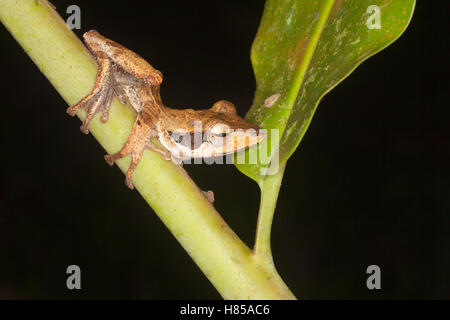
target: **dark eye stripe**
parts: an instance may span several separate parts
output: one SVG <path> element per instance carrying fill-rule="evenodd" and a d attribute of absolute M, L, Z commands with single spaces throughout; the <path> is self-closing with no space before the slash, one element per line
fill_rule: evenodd
<path fill-rule="evenodd" d="M 201 132 L 191 133 L 186 133 L 182 134 L 177 132 L 167 131 L 167 132 L 177 144 L 179 144 L 189 148 L 192 150 L 194 150 L 200 147 L 203 142 L 206 141 L 206 137 L 203 137 L 203 135 Z"/>

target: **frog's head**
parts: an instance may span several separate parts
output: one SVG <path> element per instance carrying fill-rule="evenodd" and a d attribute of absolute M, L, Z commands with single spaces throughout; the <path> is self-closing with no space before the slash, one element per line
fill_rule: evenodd
<path fill-rule="evenodd" d="M 164 147 L 170 151 L 173 156 L 182 159 L 215 157 L 237 152 L 238 151 L 255 145 L 264 139 L 265 133 L 256 125 L 249 122 L 238 115 L 233 104 L 224 100 L 215 103 L 210 109 L 204 110 L 198 110 L 186 109 L 182 110 L 168 109 L 168 120 L 162 125 L 157 126 L 158 135 L 160 140 Z"/>

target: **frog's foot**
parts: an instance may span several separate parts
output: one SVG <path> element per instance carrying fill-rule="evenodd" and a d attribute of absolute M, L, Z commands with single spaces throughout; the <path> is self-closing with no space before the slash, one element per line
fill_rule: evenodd
<path fill-rule="evenodd" d="M 214 203 L 215 199 L 214 196 L 214 192 L 210 190 L 206 191 L 202 191 L 202 192 L 206 198 L 211 204 Z"/>
<path fill-rule="evenodd" d="M 142 156 L 143 151 L 138 147 L 133 148 L 126 144 L 120 151 L 114 154 L 110 155 L 105 155 L 105 159 L 111 167 L 114 163 L 114 162 L 130 154 L 131 154 L 131 163 L 126 173 L 125 185 L 131 189 L 135 189 L 131 181 L 134 171 Z"/>
<path fill-rule="evenodd" d="M 66 111 L 70 116 L 75 116 L 79 109 L 83 109 L 86 113 L 86 117 L 83 122 L 80 128 L 83 133 L 87 134 L 89 133 L 88 126 L 90 122 L 97 112 L 102 112 L 101 121 L 106 123 L 108 120 L 109 110 L 112 99 L 114 95 L 114 90 L 112 72 L 112 64 L 109 58 L 98 56 L 99 68 L 94 87 L 90 93 L 73 106 L 69 107 Z"/>
<path fill-rule="evenodd" d="M 127 141 L 119 152 L 110 155 L 106 155 L 105 158 L 108 164 L 112 166 L 114 162 L 131 154 L 131 163 L 126 173 L 126 177 L 125 184 L 132 190 L 134 187 L 131 181 L 134 172 L 142 156 L 143 152 L 146 148 L 153 150 L 163 155 L 165 159 L 170 159 L 170 152 L 159 149 L 150 142 L 150 140 L 153 136 L 152 128 L 153 124 L 149 119 L 146 113 L 143 112 L 138 114 L 132 131 Z"/>

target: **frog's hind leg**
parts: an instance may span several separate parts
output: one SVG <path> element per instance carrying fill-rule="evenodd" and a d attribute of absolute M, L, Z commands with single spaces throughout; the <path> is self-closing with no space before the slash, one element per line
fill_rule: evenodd
<path fill-rule="evenodd" d="M 66 111 L 70 116 L 75 116 L 79 109 L 85 110 L 86 116 L 80 128 L 82 132 L 86 134 L 89 133 L 88 126 L 90 122 L 97 112 L 102 112 L 101 122 L 107 122 L 111 102 L 114 95 L 114 87 L 112 73 L 112 62 L 106 57 L 102 56 L 98 56 L 97 59 L 99 66 L 95 82 L 94 87 L 90 93 L 73 106 L 69 107 Z"/>

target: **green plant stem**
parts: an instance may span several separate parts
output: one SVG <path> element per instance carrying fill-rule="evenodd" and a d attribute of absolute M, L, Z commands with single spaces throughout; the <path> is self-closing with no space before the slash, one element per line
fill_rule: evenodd
<path fill-rule="evenodd" d="M 229 299 L 296 299 L 273 268 L 265 268 L 263 263 L 236 235 L 224 221 L 183 169 L 165 160 L 159 154 L 146 150 L 134 175 L 133 182 L 136 188 L 224 298 Z M 93 85 L 97 68 L 96 63 L 81 42 L 51 6 L 45 0 L 0 0 L 0 20 L 70 106 L 75 103 L 89 92 Z M 112 104 L 108 123 L 101 124 L 97 115 L 91 123 L 89 130 L 108 153 L 116 152 L 123 144 L 131 131 L 135 115 L 130 106 L 122 106 L 115 98 Z M 117 162 L 119 167 L 124 173 L 130 162 L 128 157 Z M 53 111 L 41 110 L 42 117 Z M 79 117 L 83 118 L 84 114 L 80 112 Z M 80 139 L 87 138 L 80 134 Z M 124 185 L 124 192 L 129 192 Z M 66 121 L 74 121 L 68 117 Z"/>
<path fill-rule="evenodd" d="M 272 260 L 271 245 L 271 228 L 279 191 L 284 174 L 286 163 L 283 163 L 280 167 L 276 174 L 267 176 L 260 182 L 261 197 L 260 208 L 258 218 L 256 235 L 255 240 L 254 253 L 270 261 Z"/>
<path fill-rule="evenodd" d="M 275 174 L 266 176 L 259 184 L 261 192 L 261 199 L 256 232 L 255 243 L 253 251 L 255 261 L 260 261 L 261 266 L 265 268 L 268 273 L 272 274 L 273 277 L 279 279 L 276 282 L 282 281 L 276 270 L 271 250 L 271 234 L 272 224 L 279 192 L 284 174 L 286 163 L 283 163 Z"/>

